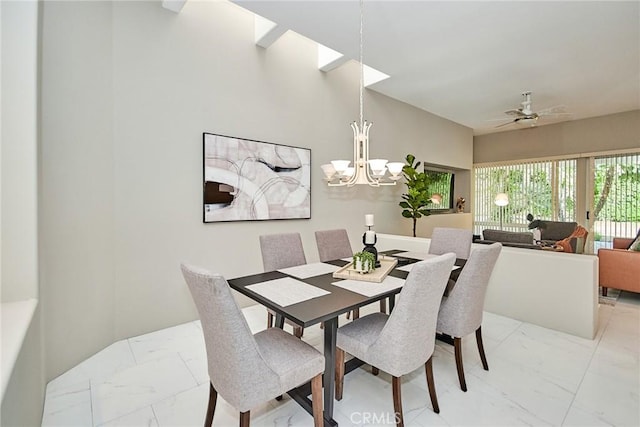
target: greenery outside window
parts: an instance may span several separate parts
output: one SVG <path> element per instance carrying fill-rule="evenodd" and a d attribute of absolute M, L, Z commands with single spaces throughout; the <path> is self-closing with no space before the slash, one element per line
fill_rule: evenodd
<path fill-rule="evenodd" d="M 427 191 L 431 198 L 426 206 L 427 209 L 432 210 L 451 210 L 454 206 L 453 196 L 454 186 L 454 176 L 453 172 L 430 170 L 427 165 L 424 172 L 426 176 L 427 187 Z"/>
<path fill-rule="evenodd" d="M 500 215 L 503 215 L 503 229 L 510 231 L 528 231 L 527 213 L 531 213 L 537 219 L 560 221 L 576 221 L 576 159 L 571 159 L 480 165 L 474 166 L 475 195 L 474 200 L 474 234 L 481 234 L 485 228 L 498 228 L 500 223 Z M 495 196 L 499 193 L 506 193 L 509 198 L 509 204 L 503 207 L 503 213 L 494 202 Z"/>
<path fill-rule="evenodd" d="M 640 153 L 630 153 L 607 156 L 599 156 L 592 159 L 591 168 L 593 172 L 593 202 L 590 211 L 591 230 L 595 245 L 595 250 L 601 247 L 612 247 L 612 238 L 617 237 L 634 237 L 640 226 Z"/>

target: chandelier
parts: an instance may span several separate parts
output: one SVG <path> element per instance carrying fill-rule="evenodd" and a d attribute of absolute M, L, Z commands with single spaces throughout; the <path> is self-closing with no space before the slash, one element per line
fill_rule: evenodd
<path fill-rule="evenodd" d="M 385 159 L 369 159 L 369 133 L 372 123 L 363 120 L 364 65 L 363 60 L 363 0 L 360 0 L 360 74 L 359 97 L 359 123 L 354 121 L 351 125 L 353 132 L 353 166 L 350 166 L 351 160 L 333 160 L 327 164 L 321 165 L 328 186 L 346 186 L 350 187 L 358 184 L 366 184 L 373 187 L 378 187 L 384 185 L 395 185 L 397 180 L 401 178 L 401 174 L 404 163 L 400 162 L 389 162 Z M 388 169 L 390 175 L 384 178 Z"/>

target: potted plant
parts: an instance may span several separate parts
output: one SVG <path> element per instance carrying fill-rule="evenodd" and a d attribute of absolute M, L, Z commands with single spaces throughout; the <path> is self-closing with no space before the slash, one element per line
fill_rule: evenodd
<path fill-rule="evenodd" d="M 375 269 L 375 256 L 371 253 L 367 251 L 363 251 L 353 254 L 353 266 L 356 271 L 363 273 L 367 273 Z"/>
<path fill-rule="evenodd" d="M 421 163 L 415 161 L 415 156 L 409 153 L 406 157 L 406 163 L 403 168 L 403 174 L 407 188 L 407 193 L 402 194 L 403 201 L 398 204 L 402 209 L 402 217 L 413 219 L 413 237 L 416 237 L 416 231 L 417 219 L 431 214 L 426 207 L 429 202 L 431 196 L 428 192 L 428 178 L 426 174 L 417 170 Z"/>

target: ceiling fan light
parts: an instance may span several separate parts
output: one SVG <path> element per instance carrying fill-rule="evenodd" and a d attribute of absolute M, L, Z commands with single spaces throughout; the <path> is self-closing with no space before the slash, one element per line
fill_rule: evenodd
<path fill-rule="evenodd" d="M 532 117 L 528 117 L 526 118 L 522 118 L 517 121 L 517 124 L 524 126 L 535 126 L 536 122 L 537 122 L 537 118 Z"/>

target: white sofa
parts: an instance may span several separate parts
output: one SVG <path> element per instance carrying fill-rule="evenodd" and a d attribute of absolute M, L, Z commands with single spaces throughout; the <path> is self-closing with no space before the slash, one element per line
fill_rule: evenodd
<path fill-rule="evenodd" d="M 596 256 L 540 251 L 517 248 L 503 247 L 489 283 L 485 301 L 485 310 L 497 314 L 592 340 L 596 334 L 598 323 L 598 261 Z M 424 252 L 428 251 L 430 239 L 386 234 L 377 234 L 378 240 L 376 247 L 380 251 L 392 249 L 399 249 Z M 473 244 L 472 250 L 479 245 Z"/>

